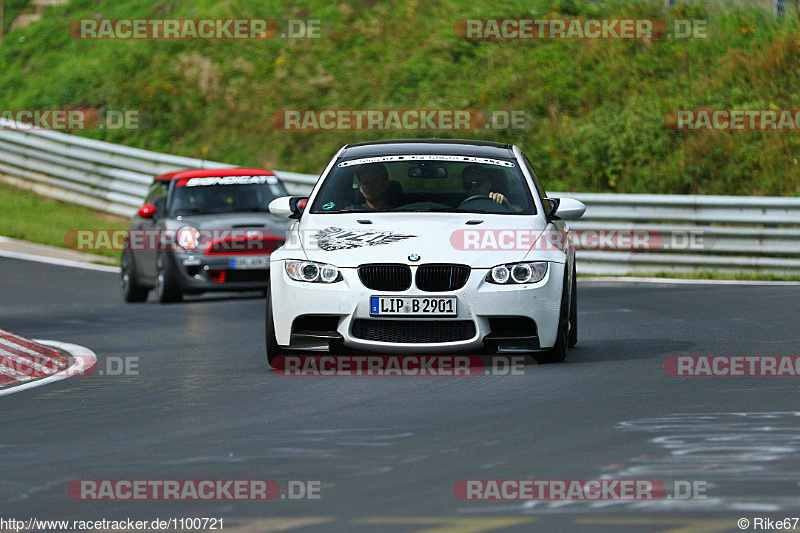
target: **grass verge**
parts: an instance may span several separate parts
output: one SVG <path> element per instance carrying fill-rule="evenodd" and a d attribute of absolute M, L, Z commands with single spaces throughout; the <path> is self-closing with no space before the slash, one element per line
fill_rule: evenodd
<path fill-rule="evenodd" d="M 22 189 L 0 182 L 0 235 L 36 243 L 66 248 L 64 240 L 66 233 L 73 229 L 107 229 L 112 230 L 127 229 L 128 224 L 125 218 L 96 211 L 86 207 L 50 199 L 38 195 L 31 191 Z M 120 251 L 96 251 L 95 254 L 119 259 Z"/>

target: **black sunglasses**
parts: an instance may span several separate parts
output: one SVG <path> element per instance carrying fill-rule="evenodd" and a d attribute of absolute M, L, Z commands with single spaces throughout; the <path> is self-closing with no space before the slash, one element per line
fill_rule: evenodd
<path fill-rule="evenodd" d="M 488 180 L 487 180 L 476 179 L 476 180 L 463 181 L 463 188 L 468 189 L 480 186 L 480 185 L 488 182 Z"/>

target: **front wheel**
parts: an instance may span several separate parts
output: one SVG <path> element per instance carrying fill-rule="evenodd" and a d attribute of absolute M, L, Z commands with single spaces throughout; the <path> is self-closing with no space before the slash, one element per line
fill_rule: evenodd
<path fill-rule="evenodd" d="M 560 315 L 555 346 L 550 350 L 534 354 L 534 357 L 538 363 L 547 363 L 562 362 L 566 357 L 569 346 L 570 338 L 570 311 L 571 307 L 569 299 L 568 284 L 568 277 L 565 271 L 560 308 Z"/>
<path fill-rule="evenodd" d="M 146 301 L 150 289 L 140 286 L 137 281 L 134 267 L 129 252 L 123 252 L 120 271 L 120 289 L 123 300 L 129 303 L 137 303 Z"/>
<path fill-rule="evenodd" d="M 155 289 L 156 297 L 160 303 L 172 303 L 182 301 L 183 295 L 177 279 L 177 275 L 171 262 L 163 254 L 159 254 L 157 261 L 157 269 Z"/>
<path fill-rule="evenodd" d="M 577 279 L 575 266 L 573 263 L 573 269 L 572 294 L 570 302 L 569 327 L 569 340 L 568 347 L 571 348 L 577 344 L 578 340 L 578 320 L 577 297 Z"/>
<path fill-rule="evenodd" d="M 285 355 L 286 351 L 279 346 L 276 339 L 273 314 L 273 308 L 270 289 L 267 289 L 266 294 L 266 314 L 265 325 L 266 349 L 267 359 L 270 366 L 274 368 L 273 361 L 279 356 Z"/>

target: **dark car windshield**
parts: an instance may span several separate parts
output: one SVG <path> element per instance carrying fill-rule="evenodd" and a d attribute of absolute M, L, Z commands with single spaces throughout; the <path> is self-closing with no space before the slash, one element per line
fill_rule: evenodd
<path fill-rule="evenodd" d="M 324 182 L 311 207 L 311 213 L 317 214 L 355 212 L 459 212 L 505 214 L 536 214 L 536 209 L 528 186 L 515 159 L 492 159 L 481 157 L 466 157 L 462 155 L 394 155 L 388 156 L 339 161 Z"/>
<path fill-rule="evenodd" d="M 274 199 L 288 194 L 275 176 L 224 176 L 220 177 L 205 177 L 175 180 L 171 194 L 169 212 L 170 216 L 248 212 L 268 212 L 268 205 Z"/>

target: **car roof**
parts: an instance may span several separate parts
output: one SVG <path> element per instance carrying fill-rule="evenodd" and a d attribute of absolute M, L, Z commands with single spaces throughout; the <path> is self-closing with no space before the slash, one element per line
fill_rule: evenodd
<path fill-rule="evenodd" d="M 193 169 L 177 171 L 163 174 L 156 176 L 155 180 L 160 181 L 189 178 L 208 177 L 245 176 L 263 176 L 261 175 L 275 176 L 274 172 L 266 169 L 246 168 L 228 168 L 224 169 Z"/>
<path fill-rule="evenodd" d="M 340 157 L 354 158 L 371 157 L 389 155 L 416 154 L 441 154 L 466 155 L 478 157 L 513 157 L 513 146 L 509 144 L 486 141 L 455 139 L 402 139 L 396 140 L 364 142 L 345 146 Z"/>

